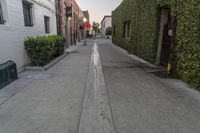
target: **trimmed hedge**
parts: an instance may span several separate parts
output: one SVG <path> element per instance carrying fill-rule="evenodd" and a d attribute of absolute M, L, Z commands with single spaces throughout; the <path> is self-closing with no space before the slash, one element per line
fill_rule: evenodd
<path fill-rule="evenodd" d="M 32 63 L 32 65 L 37 66 L 43 66 L 50 62 L 51 60 L 64 53 L 65 42 L 66 42 L 65 38 L 61 36 L 51 35 L 49 36 L 32 37 L 28 37 L 24 42 L 25 48 L 28 54 L 31 59 Z"/>
<path fill-rule="evenodd" d="M 114 43 L 126 49 L 130 52 L 152 63 L 155 63 L 157 51 L 158 39 L 159 33 L 159 29 L 160 9 L 164 7 L 168 7 L 171 9 L 171 13 L 172 17 L 176 19 L 175 36 L 174 47 L 172 51 L 173 55 L 170 61 L 173 66 L 173 71 L 176 75 L 189 83 L 194 87 L 200 89 L 200 27 L 200 0 L 147 0 L 124 0 L 120 6 L 112 13 L 112 27 L 116 27 L 115 32 L 112 39 Z M 123 38 L 123 22 L 131 20 L 131 29 L 132 33 L 130 39 Z"/>

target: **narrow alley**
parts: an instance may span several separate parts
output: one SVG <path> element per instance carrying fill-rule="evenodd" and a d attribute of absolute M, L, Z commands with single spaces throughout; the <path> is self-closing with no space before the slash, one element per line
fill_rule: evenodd
<path fill-rule="evenodd" d="M 149 72 L 152 66 L 137 57 L 131 56 L 125 51 L 111 43 L 110 39 L 99 39 L 95 40 L 88 40 L 87 46 L 81 45 L 54 66 L 45 72 L 37 72 L 27 71 L 20 74 L 19 79 L 27 82 L 26 86 L 0 105 L 0 133 L 200 133 L 200 95 L 198 91 L 189 88 L 186 84 L 181 81 L 173 79 L 162 79 Z M 3 94 L 3 88 L 0 92 L 0 96 Z M 14 85 L 16 81 L 11 84 L 7 87 Z"/>

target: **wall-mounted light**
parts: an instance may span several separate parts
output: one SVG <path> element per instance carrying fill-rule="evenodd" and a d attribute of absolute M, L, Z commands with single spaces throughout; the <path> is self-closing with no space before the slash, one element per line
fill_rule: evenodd
<path fill-rule="evenodd" d="M 168 34 L 169 36 L 173 36 L 173 31 L 171 23 L 169 26 L 168 24 Z"/>
<path fill-rule="evenodd" d="M 84 17 L 83 20 L 83 22 L 87 22 L 87 18 Z"/>

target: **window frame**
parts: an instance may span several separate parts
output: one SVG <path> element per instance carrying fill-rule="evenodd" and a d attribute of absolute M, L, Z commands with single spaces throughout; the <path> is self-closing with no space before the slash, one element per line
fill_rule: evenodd
<path fill-rule="evenodd" d="M 44 16 L 44 22 L 45 32 L 46 34 L 50 33 L 50 17 L 48 16 Z M 46 24 L 46 22 L 47 22 L 47 23 Z"/>
<path fill-rule="evenodd" d="M 131 23 L 129 21 L 127 24 L 127 28 L 126 31 L 127 29 L 127 33 L 126 37 L 129 38 L 130 38 L 131 32 Z"/>
<path fill-rule="evenodd" d="M 27 27 L 33 27 L 34 23 L 33 25 L 33 3 L 29 2 L 30 1 L 23 0 L 22 3 L 23 12 L 24 18 L 24 26 Z M 27 12 L 27 16 L 26 14 Z"/>
<path fill-rule="evenodd" d="M 125 23 L 124 21 L 123 33 L 123 37 L 127 39 L 130 39 L 131 35 L 131 21 L 126 21 Z"/>
<path fill-rule="evenodd" d="M 116 36 L 116 25 L 114 25 L 113 28 L 113 36 Z"/>

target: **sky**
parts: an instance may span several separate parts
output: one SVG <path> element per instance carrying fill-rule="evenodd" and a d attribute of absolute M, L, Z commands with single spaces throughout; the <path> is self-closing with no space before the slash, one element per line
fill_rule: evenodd
<path fill-rule="evenodd" d="M 90 21 L 93 22 L 93 21 L 98 22 L 100 23 L 104 16 L 105 15 L 111 15 L 112 10 L 113 10 L 120 5 L 120 3 L 124 0 L 76 0 L 76 1 L 81 9 L 84 10 L 88 10 L 90 15 Z"/>

